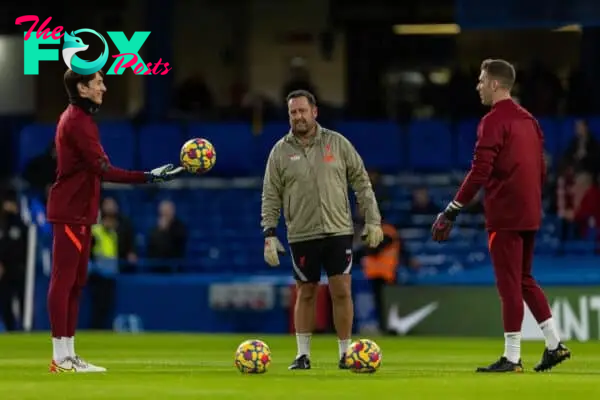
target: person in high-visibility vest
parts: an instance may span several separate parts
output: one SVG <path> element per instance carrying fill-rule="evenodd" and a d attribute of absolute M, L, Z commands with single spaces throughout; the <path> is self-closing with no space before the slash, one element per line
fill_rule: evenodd
<path fill-rule="evenodd" d="M 88 284 L 90 288 L 92 313 L 91 318 L 91 329 L 110 329 L 112 322 L 112 314 L 114 310 L 116 294 L 116 282 L 115 278 L 119 271 L 117 221 L 115 217 L 111 215 L 102 215 L 100 223 L 92 226 L 92 237 L 91 260 L 89 279 Z"/>
<path fill-rule="evenodd" d="M 397 277 L 397 270 L 400 265 L 405 264 L 413 268 L 418 268 L 418 261 L 412 257 L 402 245 L 402 240 L 396 227 L 390 223 L 384 222 L 382 228 L 384 235 L 384 240 L 376 249 L 366 249 L 358 252 L 361 262 L 362 268 L 364 275 L 370 282 L 380 331 L 383 332 L 387 331 L 387 322 L 384 314 L 383 295 L 385 285 L 395 285 Z"/>

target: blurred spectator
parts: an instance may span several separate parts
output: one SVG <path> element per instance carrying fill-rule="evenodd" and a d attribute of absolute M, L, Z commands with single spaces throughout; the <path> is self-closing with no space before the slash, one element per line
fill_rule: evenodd
<path fill-rule="evenodd" d="M 428 189 L 424 187 L 421 187 L 414 190 L 412 194 L 412 200 L 411 213 L 413 214 L 434 215 L 440 212 L 439 206 L 432 201 L 429 193 Z"/>
<path fill-rule="evenodd" d="M 364 275 L 371 285 L 380 332 L 385 332 L 387 329 L 387 319 L 383 312 L 384 311 L 383 294 L 384 288 L 388 285 L 394 285 L 397 281 L 397 270 L 402 265 L 415 269 L 419 268 L 419 263 L 417 259 L 412 257 L 408 250 L 403 246 L 403 242 L 396 227 L 386 222 L 382 222 L 382 227 L 384 234 L 384 239 L 380 245 L 374 249 L 368 248 L 364 245 L 356 246 L 354 254 L 355 259 L 360 261 Z M 362 243 L 360 236 L 363 228 L 357 230 L 358 235 L 355 236 L 355 243 Z"/>
<path fill-rule="evenodd" d="M 101 214 L 113 217 L 116 219 L 117 225 L 116 229 L 118 238 L 118 257 L 122 264 L 120 269 L 124 272 L 131 272 L 138 260 L 137 252 L 135 248 L 134 231 L 131 223 L 127 217 L 123 216 L 120 212 L 119 206 L 116 200 L 110 196 L 103 199 L 101 206 Z"/>
<path fill-rule="evenodd" d="M 569 215 L 574 223 L 578 237 L 582 239 L 589 237 L 592 229 L 596 229 L 596 238 L 599 239 L 597 226 L 600 222 L 600 189 L 590 173 L 584 172 L 577 174 L 573 190 L 574 194 L 574 213 Z"/>
<path fill-rule="evenodd" d="M 19 328 L 18 319 L 13 310 L 13 301 L 17 300 L 19 307 L 19 317 L 22 316 L 24 296 L 25 268 L 27 253 L 27 227 L 21 218 L 19 211 L 17 195 L 14 191 L 9 191 L 2 197 L 2 208 L 0 212 L 0 311 L 7 331 L 13 331 Z"/>
<path fill-rule="evenodd" d="M 563 156 L 563 163 L 574 167 L 576 171 L 586 171 L 592 173 L 595 177 L 600 171 L 600 146 L 598 142 L 593 136 L 586 121 L 584 120 L 576 120 L 574 128 L 575 134 Z"/>
<path fill-rule="evenodd" d="M 47 192 L 47 187 L 54 183 L 56 176 L 56 170 L 57 166 L 56 159 L 56 151 L 54 141 L 52 141 L 44 153 L 31 159 L 26 165 L 23 174 L 23 178 L 28 182 L 32 189 L 36 191 L 38 195 L 42 196 Z"/>
<path fill-rule="evenodd" d="M 108 213 L 101 216 L 100 224 L 97 224 L 92 227 L 92 240 L 90 272 L 88 282 L 91 298 L 91 329 L 100 330 L 110 329 L 113 316 L 116 298 L 116 284 L 115 277 L 119 272 L 119 243 L 117 230 L 118 224 L 117 215 Z"/>
<path fill-rule="evenodd" d="M 176 216 L 176 209 L 173 202 L 165 200 L 159 204 L 157 227 L 150 233 L 148 244 L 147 255 L 149 259 L 159 260 L 160 264 L 163 260 L 178 259 L 185 257 L 187 239 L 187 231 L 185 226 Z M 153 270 L 157 272 L 168 272 L 174 270 L 168 265 L 157 265 Z"/>
<path fill-rule="evenodd" d="M 575 172 L 574 166 L 566 165 L 559 174 L 557 180 L 556 198 L 557 210 L 557 215 L 562 223 L 561 240 L 565 240 L 569 238 L 572 223 L 574 216 L 574 207 L 575 209 L 574 198 Z"/>

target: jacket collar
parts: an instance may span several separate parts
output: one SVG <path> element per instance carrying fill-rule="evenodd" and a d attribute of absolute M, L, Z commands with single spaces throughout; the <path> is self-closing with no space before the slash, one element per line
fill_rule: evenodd
<path fill-rule="evenodd" d="M 322 134 L 324 129 L 319 125 L 321 124 L 317 124 L 316 127 L 316 131 L 315 135 L 309 143 L 312 145 L 313 144 L 318 143 L 320 142 L 322 138 Z M 302 143 L 297 136 L 293 134 L 292 130 L 290 129 L 284 140 L 289 143 L 290 143 L 298 145 L 302 145 Z"/>

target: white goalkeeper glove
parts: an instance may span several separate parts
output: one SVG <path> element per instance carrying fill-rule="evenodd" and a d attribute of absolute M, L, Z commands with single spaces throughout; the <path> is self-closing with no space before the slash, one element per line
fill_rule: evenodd
<path fill-rule="evenodd" d="M 173 179 L 183 172 L 185 170 L 181 167 L 174 168 L 174 164 L 168 164 L 155 168 L 148 172 L 145 172 L 147 182 L 152 183 L 156 183 L 169 181 Z"/>
<path fill-rule="evenodd" d="M 363 239 L 368 246 L 372 248 L 376 248 L 383 240 L 384 236 L 382 229 L 380 225 L 372 224 L 366 224 L 364 228 L 363 235 L 362 234 Z"/>
<path fill-rule="evenodd" d="M 267 264 L 272 267 L 276 267 L 280 265 L 279 257 L 279 253 L 284 254 L 285 250 L 283 246 L 279 240 L 275 235 L 273 230 L 269 230 L 265 232 L 264 247 L 264 259 Z"/>

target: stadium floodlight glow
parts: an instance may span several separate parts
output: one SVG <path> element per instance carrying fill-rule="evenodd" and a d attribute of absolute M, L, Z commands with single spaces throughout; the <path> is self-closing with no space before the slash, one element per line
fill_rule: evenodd
<path fill-rule="evenodd" d="M 461 29 L 458 24 L 450 23 L 442 23 L 438 24 L 397 24 L 392 27 L 394 34 L 399 35 L 455 35 L 461 33 Z M 559 27 L 552 30 L 554 32 L 576 32 L 580 33 L 582 29 L 581 25 L 577 24 L 572 24 Z"/>
<path fill-rule="evenodd" d="M 399 24 L 393 26 L 393 32 L 398 35 L 454 35 L 459 34 L 461 30 L 459 25 L 452 23 L 445 24 Z"/>

